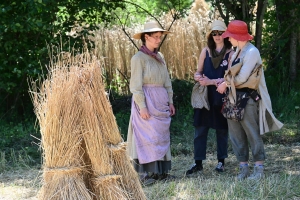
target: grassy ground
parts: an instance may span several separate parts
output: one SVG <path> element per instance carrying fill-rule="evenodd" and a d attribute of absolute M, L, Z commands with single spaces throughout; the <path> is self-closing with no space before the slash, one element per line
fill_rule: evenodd
<path fill-rule="evenodd" d="M 174 181 L 162 182 L 158 182 L 150 186 L 144 187 L 144 192 L 149 200 L 187 200 L 218 199 L 222 200 L 243 199 L 283 199 L 300 200 L 300 130 L 299 117 L 294 120 L 288 119 L 283 129 L 276 132 L 265 134 L 263 137 L 267 158 L 265 165 L 266 178 L 259 182 L 243 181 L 239 182 L 234 179 L 238 171 L 238 165 L 229 142 L 229 156 L 226 160 L 225 173 L 217 173 L 214 169 L 217 163 L 216 158 L 216 148 L 215 135 L 213 131 L 210 132 L 207 147 L 207 158 L 204 162 L 204 168 L 203 172 L 189 178 L 184 176 L 185 171 L 193 164 L 193 130 L 190 117 L 193 114 L 189 111 L 180 113 L 179 110 L 176 115 L 172 120 L 171 133 L 171 148 L 173 156 L 171 174 L 177 177 Z M 42 184 L 41 179 L 42 172 L 36 162 L 27 154 L 25 150 L 19 151 L 11 151 L 7 153 L 13 161 L 6 161 L 4 153 L 0 151 L 0 200 L 37 200 L 38 192 Z M 123 122 L 125 129 L 129 123 Z M 127 116 L 118 116 L 118 118 L 126 118 Z M 251 163 L 251 171 L 253 167 L 253 163 Z"/>
<path fill-rule="evenodd" d="M 228 159 L 226 159 L 226 171 L 223 173 L 218 173 L 213 170 L 216 164 L 216 155 L 213 149 L 208 149 L 207 159 L 204 163 L 204 171 L 190 178 L 184 177 L 184 173 L 190 166 L 193 162 L 193 158 L 192 154 L 185 155 L 181 154 L 173 157 L 173 167 L 171 174 L 177 177 L 174 181 L 164 182 L 159 182 L 151 186 L 143 187 L 148 199 L 169 199 L 182 199 L 186 200 L 199 199 L 260 199 L 300 199 L 300 143 L 293 143 L 289 145 L 275 145 L 269 144 L 265 146 L 268 158 L 265 163 L 265 168 L 266 178 L 259 182 L 244 181 L 240 182 L 234 179 L 238 169 L 236 160 L 231 150 L 230 150 Z M 24 167 L 20 168 L 14 168 L 4 171 L 0 174 L 0 200 L 19 200 L 24 199 L 33 200 L 37 199 L 37 194 L 41 185 L 41 171 L 36 167 Z"/>

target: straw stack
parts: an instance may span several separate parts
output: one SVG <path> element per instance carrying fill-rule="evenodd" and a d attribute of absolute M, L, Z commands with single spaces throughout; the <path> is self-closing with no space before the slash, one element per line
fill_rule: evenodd
<path fill-rule="evenodd" d="M 139 182 L 138 176 L 130 162 L 130 160 L 126 153 L 126 143 L 124 143 L 121 136 L 106 93 L 102 80 L 100 68 L 93 65 L 97 64 L 96 60 L 90 64 L 85 66 L 84 70 L 86 70 L 84 73 L 86 78 L 84 87 L 82 97 L 90 97 L 82 102 L 84 113 L 84 130 L 90 130 L 84 135 L 84 139 L 87 145 L 87 152 L 92 161 L 91 163 L 96 177 L 100 174 L 111 174 L 111 171 L 123 178 L 118 181 L 120 189 L 122 188 L 130 194 L 130 198 L 137 199 L 146 199 Z M 95 179 L 98 181 L 104 181 L 101 177 L 100 179 Z M 103 149 L 91 149 L 96 147 Z M 101 144 L 106 144 L 102 148 Z M 98 159 L 101 155 L 102 160 Z M 97 153 L 101 151 L 101 154 Z"/>
<path fill-rule="evenodd" d="M 76 96 L 76 91 L 78 90 L 78 86 L 70 87 L 75 78 L 73 74 L 68 73 L 68 70 L 64 67 L 54 66 L 50 72 L 49 70 L 48 80 L 45 80 L 37 94 L 37 88 L 33 85 L 34 92 L 32 96 L 36 114 L 40 125 L 41 136 L 41 141 L 43 152 L 43 166 L 44 170 L 43 175 L 44 183 L 39 198 L 47 200 L 52 199 L 71 199 L 78 200 L 87 199 L 92 199 L 92 195 L 86 187 L 82 175 L 84 172 L 84 164 L 81 159 L 82 155 L 81 147 L 82 135 L 80 131 L 80 117 L 82 112 L 82 108 L 78 107 L 79 100 Z"/>
<path fill-rule="evenodd" d="M 146 199 L 137 175 L 130 162 L 125 152 L 126 146 L 121 136 L 103 85 L 100 65 L 99 61 L 88 53 L 84 53 L 75 57 L 68 54 L 61 55 L 52 59 L 52 63 L 49 69 L 48 79 L 42 84 L 39 92 L 37 87 L 33 85 L 32 97 L 35 108 L 35 112 L 38 118 L 41 130 L 44 165 L 44 182 L 41 192 L 40 199 L 103 199 L 107 200 L 120 199 Z"/>
<path fill-rule="evenodd" d="M 91 76 L 92 81 L 87 80 L 81 81 L 88 76 L 88 79 L 94 72 L 89 73 L 89 71 L 81 71 L 86 76 L 79 78 L 82 83 L 81 93 L 79 95 L 82 101 L 83 112 L 82 115 L 82 130 L 85 143 L 86 152 L 90 160 L 92 171 L 92 184 L 93 188 L 92 189 L 98 199 L 130 199 L 123 187 L 121 180 L 122 177 L 114 174 L 113 166 L 111 163 L 111 158 L 110 153 L 105 140 L 103 137 L 103 125 L 106 119 L 101 116 L 97 111 L 96 105 L 100 102 L 101 104 L 101 99 L 97 99 L 98 94 L 92 93 L 92 87 L 99 91 L 95 92 L 104 92 L 97 89 L 97 84 L 94 85 L 94 81 L 95 77 Z"/>

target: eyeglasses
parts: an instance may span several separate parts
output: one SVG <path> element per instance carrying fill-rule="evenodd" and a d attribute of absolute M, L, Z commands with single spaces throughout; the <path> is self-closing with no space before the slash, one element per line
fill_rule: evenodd
<path fill-rule="evenodd" d="M 216 32 L 211 32 L 212 37 L 213 36 L 217 36 L 216 35 L 220 36 L 225 32 L 223 31 L 214 31 Z"/>
<path fill-rule="evenodd" d="M 154 36 L 148 36 L 156 40 L 162 40 L 162 37 L 157 36 L 153 37 Z"/>

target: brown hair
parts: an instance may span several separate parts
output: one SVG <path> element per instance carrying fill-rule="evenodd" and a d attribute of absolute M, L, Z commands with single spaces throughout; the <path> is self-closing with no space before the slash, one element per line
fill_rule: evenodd
<path fill-rule="evenodd" d="M 216 45 L 213 39 L 213 37 L 210 33 L 207 37 L 207 46 L 210 47 L 208 48 L 212 50 L 216 49 Z M 224 45 L 226 49 L 230 49 L 232 46 L 233 45 L 229 42 L 229 38 L 224 38 Z"/>
<path fill-rule="evenodd" d="M 145 36 L 146 34 L 150 36 L 153 34 L 157 33 L 158 32 L 164 33 L 161 31 L 157 31 L 155 32 L 146 32 L 141 34 L 141 36 L 142 44 L 145 45 L 146 39 L 145 41 Z"/>

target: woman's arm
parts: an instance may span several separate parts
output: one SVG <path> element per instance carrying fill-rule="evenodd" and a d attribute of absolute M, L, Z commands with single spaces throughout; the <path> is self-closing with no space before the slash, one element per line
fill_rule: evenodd
<path fill-rule="evenodd" d="M 222 81 L 218 82 L 217 85 L 217 91 L 222 94 L 225 93 L 225 92 L 227 88 L 227 86 L 225 82 L 224 83 L 224 78 L 222 78 Z M 232 50 L 229 55 L 228 62 L 228 68 L 226 69 L 229 69 L 231 64 L 232 59 L 232 55 L 236 52 L 233 50 Z"/>
<path fill-rule="evenodd" d="M 246 52 L 245 53 L 244 57 L 241 58 L 242 66 L 239 72 L 235 77 L 234 82 L 235 85 L 239 85 L 245 82 L 246 82 L 250 75 L 256 64 L 260 62 L 261 58 L 260 59 L 260 54 L 257 48 L 253 47 Z"/>
<path fill-rule="evenodd" d="M 194 80 L 197 81 L 199 81 L 200 85 L 206 86 L 209 85 L 213 85 L 218 86 L 218 84 L 222 82 L 222 80 L 221 78 L 217 79 L 210 79 L 203 74 L 204 62 L 204 61 L 206 57 L 206 53 L 207 47 L 202 50 L 200 55 L 199 57 L 198 68 L 194 76 Z"/>
<path fill-rule="evenodd" d="M 207 47 L 203 48 L 201 52 L 199 57 L 197 70 L 194 75 L 194 79 L 195 81 L 199 81 L 199 78 L 202 77 L 203 71 L 204 61 L 206 56 L 206 52 L 207 48 L 205 48 Z"/>
<path fill-rule="evenodd" d="M 134 55 L 131 60 L 131 71 L 130 86 L 130 90 L 133 95 L 132 97 L 136 104 L 138 105 L 140 109 L 146 107 L 145 98 L 145 96 L 142 88 L 143 84 L 143 73 L 144 63 L 142 59 L 142 58 L 137 55 Z"/>
<path fill-rule="evenodd" d="M 164 86 L 166 88 L 168 95 L 169 99 L 169 103 L 170 115 L 171 116 L 175 115 L 175 108 L 173 104 L 173 92 L 172 85 L 169 73 L 168 74 L 167 66 L 165 69 L 165 74 L 166 74 Z M 165 63 L 166 63 L 162 54 L 160 52 L 160 54 L 162 57 Z"/>

